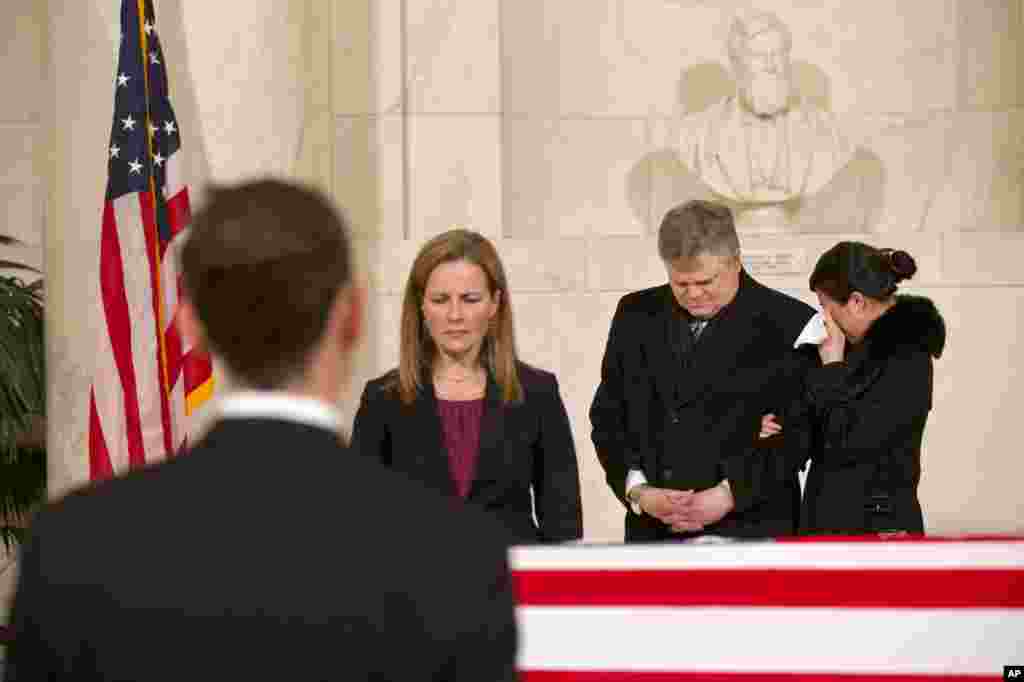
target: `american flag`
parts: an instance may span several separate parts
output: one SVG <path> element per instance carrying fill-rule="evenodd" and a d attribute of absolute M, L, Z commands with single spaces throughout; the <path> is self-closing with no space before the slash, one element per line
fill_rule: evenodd
<path fill-rule="evenodd" d="M 170 102 L 164 56 L 155 26 L 153 0 L 122 0 L 120 51 L 114 85 L 114 116 L 108 151 L 108 181 L 103 211 L 99 259 L 99 286 L 100 316 L 104 320 L 90 395 L 89 454 L 90 480 L 103 479 L 174 455 L 186 441 L 186 417 L 213 393 L 212 367 L 206 354 L 187 345 L 174 325 L 181 282 L 175 256 L 190 220 L 189 193 L 183 174 L 180 131 Z"/>
<path fill-rule="evenodd" d="M 511 557 L 521 635 L 519 666 L 523 682 L 659 682 L 697 680 L 715 682 L 937 682 L 941 680 L 1003 680 L 1005 666 L 1024 665 L 1024 537 L 929 538 L 896 540 L 848 538 L 696 545 L 546 546 L 513 548 Z"/>

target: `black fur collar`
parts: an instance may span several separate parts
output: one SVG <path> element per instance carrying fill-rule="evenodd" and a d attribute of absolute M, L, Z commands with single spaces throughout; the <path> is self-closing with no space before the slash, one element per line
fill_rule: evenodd
<path fill-rule="evenodd" d="M 940 357 L 944 349 L 946 338 L 946 328 L 944 320 L 932 301 L 928 298 L 906 295 L 899 295 L 895 304 L 872 325 L 866 336 L 872 354 L 879 353 L 886 354 L 894 348 L 910 346 L 924 350 L 936 358 Z"/>

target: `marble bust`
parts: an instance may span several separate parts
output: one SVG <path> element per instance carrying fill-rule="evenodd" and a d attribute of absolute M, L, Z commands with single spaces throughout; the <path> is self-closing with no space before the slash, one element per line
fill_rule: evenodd
<path fill-rule="evenodd" d="M 775 215 L 768 220 L 784 220 L 780 206 L 787 202 L 792 203 L 823 188 L 852 159 L 854 148 L 838 128 L 831 114 L 801 97 L 794 87 L 791 60 L 792 37 L 788 27 L 772 13 L 759 12 L 735 17 L 731 25 L 727 42 L 728 55 L 736 86 L 736 92 L 684 121 L 687 132 L 681 139 L 682 161 L 715 193 L 737 205 L 740 214 L 749 212 Z"/>

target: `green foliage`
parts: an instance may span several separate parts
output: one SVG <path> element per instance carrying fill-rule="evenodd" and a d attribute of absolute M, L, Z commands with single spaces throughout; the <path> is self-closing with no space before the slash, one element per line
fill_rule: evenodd
<path fill-rule="evenodd" d="M 24 521 L 31 510 L 45 496 L 46 468 L 44 444 L 41 439 L 30 436 L 45 421 L 45 375 L 42 280 L 27 284 L 18 277 L 0 275 L 0 525 L 0 538 L 6 546 L 19 540 Z M 0 261 L 0 267 L 33 270 L 27 266 L 7 261 Z M 0 243 L 11 243 L 11 239 L 0 236 Z"/>

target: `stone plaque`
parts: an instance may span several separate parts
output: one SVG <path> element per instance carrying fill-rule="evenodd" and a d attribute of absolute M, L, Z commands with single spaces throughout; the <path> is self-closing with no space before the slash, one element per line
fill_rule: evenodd
<path fill-rule="evenodd" d="M 806 270 L 806 255 L 804 249 L 794 248 L 778 248 L 776 249 L 759 249 L 743 250 L 741 258 L 744 266 L 751 275 L 758 276 L 781 276 L 802 275 Z"/>

